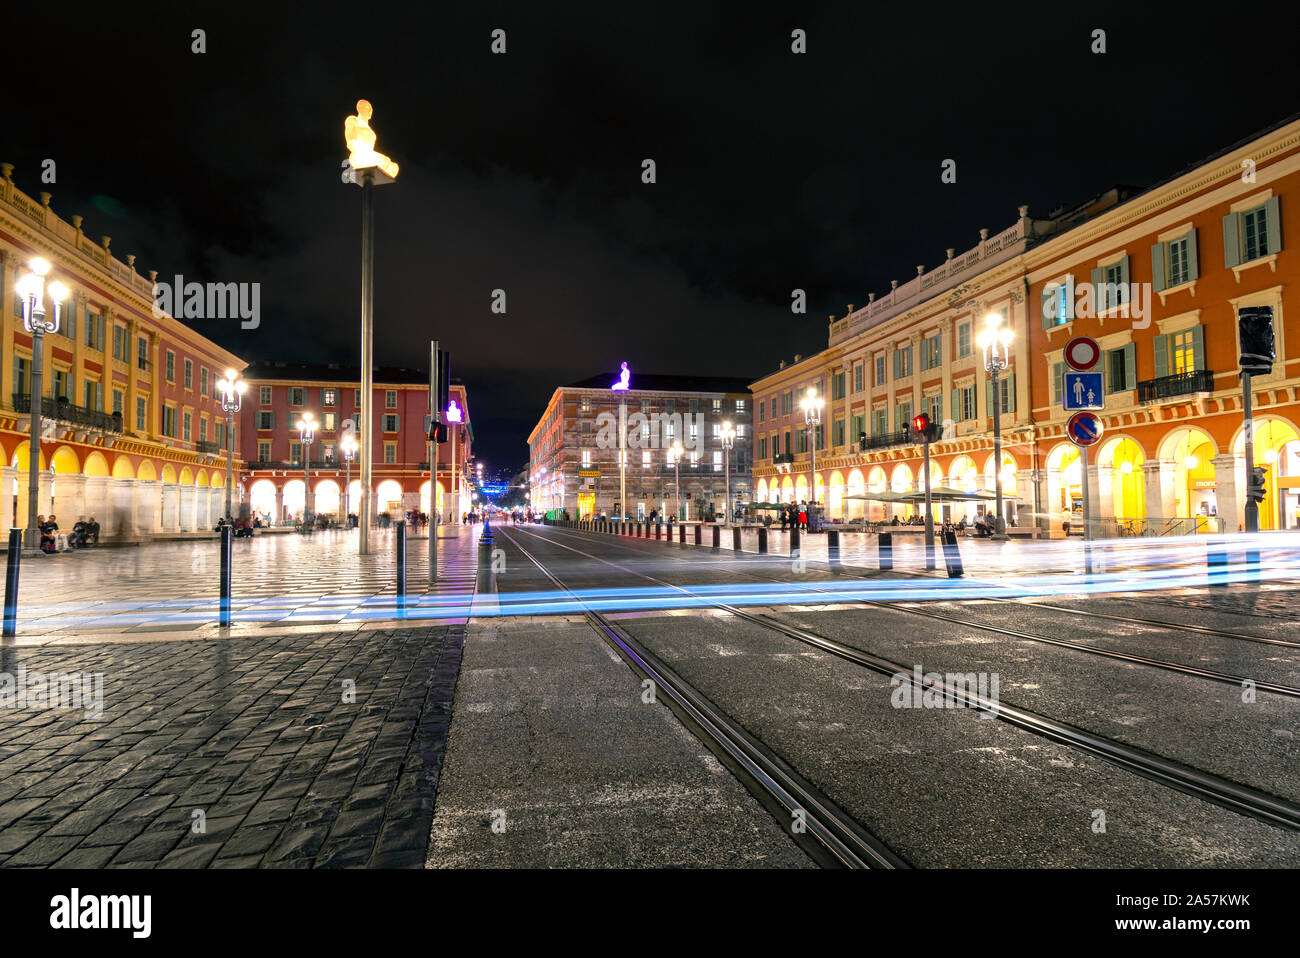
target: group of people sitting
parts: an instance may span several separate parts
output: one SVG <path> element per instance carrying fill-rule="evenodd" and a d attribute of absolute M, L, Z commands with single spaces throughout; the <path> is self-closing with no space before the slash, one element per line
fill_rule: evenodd
<path fill-rule="evenodd" d="M 88 520 L 81 518 L 74 524 L 70 533 L 65 536 L 59 536 L 59 527 L 56 516 L 52 514 L 47 517 L 43 515 L 38 516 L 37 527 L 40 534 L 40 550 L 50 555 L 64 550 L 80 548 L 99 542 L 100 526 L 93 516 Z"/>

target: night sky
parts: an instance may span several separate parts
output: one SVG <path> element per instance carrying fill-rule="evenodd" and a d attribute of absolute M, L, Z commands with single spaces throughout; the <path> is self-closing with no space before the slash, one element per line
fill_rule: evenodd
<path fill-rule="evenodd" d="M 376 361 L 424 367 L 430 338 L 442 340 L 468 387 L 479 451 L 492 469 L 523 465 L 526 437 L 554 387 L 629 362 L 635 371 L 761 377 L 786 358 L 825 347 L 827 317 L 943 261 L 946 247 L 971 248 L 983 226 L 995 234 L 1013 223 L 1019 203 L 1041 216 L 1119 183 L 1146 186 L 1298 110 L 1294 64 L 1275 8 L 1096 5 L 1077 13 L 1041 5 L 813 4 L 601 3 L 455 4 L 299 4 L 291 16 L 274 4 L 97 5 L 77 9 L 31 3 L 9 10 L 11 116 L 1 156 L 24 192 L 50 191 L 59 216 L 83 215 L 89 236 L 111 235 L 114 255 L 137 254 L 136 269 L 205 282 L 260 282 L 262 325 L 244 332 L 235 320 L 194 324 L 247 360 L 358 362 L 360 189 L 340 183 L 343 121 L 362 96 L 372 101 L 379 148 L 401 164 L 399 181 L 376 192 Z M 793 288 L 808 291 L 807 315 L 790 313 Z M 57 183 L 41 185 L 40 162 L 57 161 Z M 807 54 L 791 53 L 792 29 L 807 31 Z M 489 51 L 494 28 L 506 30 L 507 54 Z M 641 184 L 644 158 L 656 160 L 658 183 Z M 941 163 L 956 159 L 957 183 L 940 183 Z M 206 54 L 191 53 L 192 29 L 206 30 Z M 495 288 L 506 290 L 507 314 L 489 311 Z M 1090 52 L 1095 28 L 1106 30 L 1106 54 Z"/>

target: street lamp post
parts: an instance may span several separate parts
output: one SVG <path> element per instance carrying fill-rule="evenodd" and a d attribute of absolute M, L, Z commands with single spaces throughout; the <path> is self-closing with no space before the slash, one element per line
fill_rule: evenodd
<path fill-rule="evenodd" d="M 221 408 L 226 415 L 227 475 L 225 507 L 225 516 L 227 521 L 232 521 L 234 421 L 234 414 L 240 411 L 242 396 L 248 386 L 233 369 L 227 369 L 223 378 L 217 381 L 216 386 L 219 393 Z"/>
<path fill-rule="evenodd" d="M 681 500 L 680 477 L 680 461 L 683 451 L 683 447 L 680 441 L 675 441 L 669 450 L 669 455 L 675 470 L 676 502 L 676 512 L 678 520 L 681 521 Z"/>
<path fill-rule="evenodd" d="M 724 524 L 729 526 L 731 521 L 731 512 L 730 485 L 729 481 L 731 454 L 734 444 L 736 433 L 732 424 L 727 421 L 722 424 L 721 440 L 724 452 L 725 472 L 725 489 Z"/>
<path fill-rule="evenodd" d="M 60 323 L 63 303 L 69 295 L 69 290 L 62 282 L 53 281 L 46 288 L 45 278 L 51 268 L 49 262 L 39 257 L 29 262 L 29 270 L 19 279 L 18 290 L 21 297 L 24 327 L 32 336 L 32 364 L 30 409 L 28 515 L 26 532 L 27 552 L 40 553 L 40 530 L 38 526 L 40 444 L 43 383 L 43 334 L 57 332 Z M 54 305 L 54 317 L 52 321 L 46 321 L 44 297 L 47 290 Z"/>
<path fill-rule="evenodd" d="M 350 436 L 345 436 L 340 444 L 341 454 L 345 463 L 344 518 L 345 528 L 350 528 L 350 467 L 354 457 L 356 448 L 356 441 Z"/>
<path fill-rule="evenodd" d="M 309 531 L 312 513 L 311 502 L 309 467 L 310 455 L 309 450 L 314 438 L 316 426 L 312 413 L 304 411 L 298 423 L 298 427 L 302 448 L 304 475 L 304 495 L 303 526 L 304 532 Z"/>
<path fill-rule="evenodd" d="M 817 507 L 815 458 L 816 452 L 816 428 L 821 422 L 821 412 L 824 402 L 814 387 L 809 387 L 800 404 L 804 412 L 806 427 L 808 431 L 810 455 L 810 485 L 812 502 L 809 512 L 815 515 Z M 812 528 L 817 528 L 814 522 Z"/>
<path fill-rule="evenodd" d="M 1009 365 L 1010 344 L 1013 337 L 1012 329 L 1001 327 L 1002 318 L 999 313 L 989 313 L 986 317 L 986 328 L 977 339 L 983 351 L 985 368 L 991 375 L 991 387 L 994 434 L 994 459 L 995 505 L 996 510 L 994 539 L 1003 540 L 1007 539 L 1003 503 L 1001 474 L 1003 465 L 1001 450 L 999 373 Z M 1083 479 L 1086 487 L 1087 477 Z"/>

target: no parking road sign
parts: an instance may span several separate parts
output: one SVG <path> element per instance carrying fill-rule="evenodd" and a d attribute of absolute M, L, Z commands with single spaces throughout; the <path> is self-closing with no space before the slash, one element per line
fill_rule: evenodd
<path fill-rule="evenodd" d="M 1101 349 L 1098 343 L 1090 337 L 1078 336 L 1069 340 L 1065 346 L 1063 352 L 1064 361 L 1073 369 L 1079 371 L 1091 370 L 1101 358 Z"/>
<path fill-rule="evenodd" d="M 1066 430 L 1067 436 L 1075 445 L 1086 448 L 1093 445 L 1099 441 L 1104 430 L 1103 424 L 1098 416 L 1090 412 L 1077 412 L 1067 421 Z"/>

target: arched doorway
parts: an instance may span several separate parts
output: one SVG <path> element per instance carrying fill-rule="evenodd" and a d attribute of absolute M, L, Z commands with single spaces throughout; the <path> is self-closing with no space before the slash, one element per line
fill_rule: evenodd
<path fill-rule="evenodd" d="M 375 508 L 376 514 L 387 513 L 394 519 L 401 518 L 404 513 L 401 484 L 393 480 L 385 480 L 378 485 L 375 496 Z M 460 516 L 456 516 L 457 522 Z"/>
<path fill-rule="evenodd" d="M 1208 434 L 1196 427 L 1183 427 L 1174 430 L 1161 442 L 1160 459 L 1173 461 L 1173 517 L 1188 518 L 1195 516 L 1206 517 L 1218 517 L 1217 487 L 1214 460 L 1217 454 L 1216 444 Z"/>
<path fill-rule="evenodd" d="M 254 482 L 250 490 L 249 498 L 251 511 L 262 516 L 264 521 L 273 523 L 280 518 L 276 513 L 276 488 L 273 482 L 267 479 L 261 479 Z"/>
<path fill-rule="evenodd" d="M 846 520 L 855 520 L 864 518 L 866 514 L 866 504 L 865 500 L 851 497 L 862 496 L 865 492 L 865 482 L 861 470 L 854 469 L 849 472 L 847 487 L 846 509 Z"/>
<path fill-rule="evenodd" d="M 1254 465 L 1264 469 L 1265 498 L 1258 505 L 1260 531 L 1300 528 L 1300 435 L 1291 423 L 1279 417 L 1267 416 L 1255 417 L 1253 451 Z M 1245 445 L 1244 432 L 1239 431 L 1234 443 L 1234 453 L 1241 467 L 1238 471 L 1238 496 L 1244 500 L 1244 491 L 1248 482 L 1245 467 Z"/>
<path fill-rule="evenodd" d="M 1108 487 L 1101 490 L 1104 501 L 1108 491 L 1110 499 L 1110 513 L 1120 522 L 1143 519 L 1147 515 L 1145 482 L 1143 467 L 1145 460 L 1143 449 L 1136 441 L 1127 436 L 1116 436 L 1102 444 L 1098 458 L 1102 473 L 1101 483 L 1108 483 Z"/>
<path fill-rule="evenodd" d="M 339 484 L 332 479 L 324 479 L 317 483 L 314 492 L 315 501 L 314 510 L 316 514 L 330 516 L 340 519 L 344 518 L 341 512 L 341 492 Z"/>
<path fill-rule="evenodd" d="M 827 508 L 827 516 L 830 518 L 845 519 L 844 502 L 844 477 L 839 471 L 835 471 L 831 474 L 828 494 L 826 502 Z"/>

